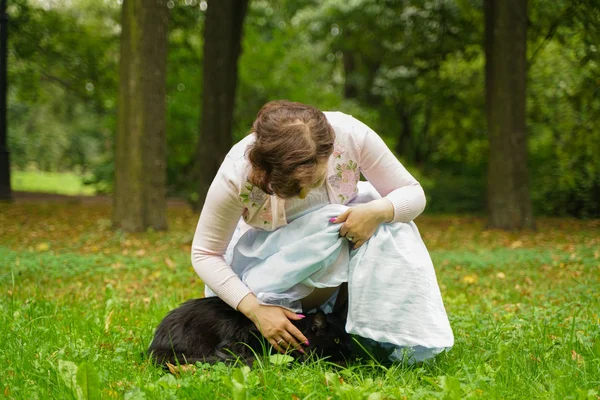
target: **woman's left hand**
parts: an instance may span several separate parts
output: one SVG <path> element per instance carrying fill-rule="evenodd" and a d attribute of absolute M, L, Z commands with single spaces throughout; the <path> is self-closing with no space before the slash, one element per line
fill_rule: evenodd
<path fill-rule="evenodd" d="M 378 227 L 381 223 L 388 222 L 392 220 L 394 216 L 394 209 L 392 204 L 389 200 L 382 198 L 364 204 L 360 204 L 350 208 L 336 218 L 329 220 L 334 223 L 343 223 L 340 229 L 340 237 L 346 237 L 353 245 L 353 249 L 357 249 L 372 237 Z"/>

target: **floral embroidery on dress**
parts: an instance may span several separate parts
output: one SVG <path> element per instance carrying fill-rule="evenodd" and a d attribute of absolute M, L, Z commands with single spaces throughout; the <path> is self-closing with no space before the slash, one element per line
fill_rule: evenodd
<path fill-rule="evenodd" d="M 334 150 L 332 155 L 334 159 L 338 159 L 342 157 L 340 156 L 346 152 L 346 150 L 344 146 L 340 144 L 338 140 L 337 139 L 334 143 Z"/>
<path fill-rule="evenodd" d="M 335 167 L 336 173 L 328 178 L 331 186 L 335 189 L 340 200 L 343 203 L 353 195 L 358 193 L 357 183 L 360 178 L 360 172 L 357 163 L 351 159 L 346 163 L 337 163 Z"/>
<path fill-rule="evenodd" d="M 245 221 L 248 222 L 249 218 L 253 214 L 251 209 L 259 209 L 265 207 L 259 212 L 259 217 L 262 221 L 263 225 L 269 225 L 272 221 L 272 216 L 269 205 L 265 206 L 267 198 L 267 194 L 263 192 L 260 188 L 254 185 L 249 181 L 247 181 L 244 186 L 239 196 L 242 202 L 246 207 L 243 212 L 242 215 Z"/>
<path fill-rule="evenodd" d="M 259 207 L 265 203 L 266 194 L 262 190 L 248 181 L 247 181 L 242 192 L 239 196 L 242 202 L 248 206 L 248 205 L 255 208 Z"/>
<path fill-rule="evenodd" d="M 266 225 L 270 224 L 272 221 L 272 213 L 270 207 L 264 207 L 260 213 L 259 216 L 263 221 L 263 224 Z"/>

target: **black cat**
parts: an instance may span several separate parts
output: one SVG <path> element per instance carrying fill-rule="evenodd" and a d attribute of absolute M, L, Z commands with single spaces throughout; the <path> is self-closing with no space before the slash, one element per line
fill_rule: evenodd
<path fill-rule="evenodd" d="M 256 355 L 260 356 L 271 347 L 258 330 L 252 321 L 217 297 L 209 297 L 187 301 L 169 313 L 158 326 L 148 352 L 157 364 L 193 364 L 199 362 L 215 363 L 222 361 L 232 361 L 240 358 L 251 364 Z M 344 330 L 345 322 L 334 315 L 319 312 L 307 315 L 304 319 L 292 322 L 309 340 L 309 346 L 303 346 L 305 354 L 295 351 L 291 354 L 302 362 L 312 355 L 319 357 L 328 357 L 329 361 L 342 364 L 350 357 L 351 337 Z"/>

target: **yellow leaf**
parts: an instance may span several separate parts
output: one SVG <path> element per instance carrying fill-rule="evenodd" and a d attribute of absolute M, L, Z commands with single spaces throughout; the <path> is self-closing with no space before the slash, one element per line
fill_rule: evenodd
<path fill-rule="evenodd" d="M 166 365 L 168 368 L 170 373 L 174 375 L 178 375 L 179 373 L 179 372 L 176 366 L 170 363 L 166 363 Z"/>
<path fill-rule="evenodd" d="M 465 275 L 462 279 L 463 282 L 467 284 L 473 284 L 477 283 L 478 280 L 478 276 L 475 274 L 471 274 L 469 275 Z"/>
<path fill-rule="evenodd" d="M 39 251 L 45 251 L 49 250 L 50 246 L 47 242 L 41 242 L 43 243 L 39 243 L 36 247 L 36 250 Z"/>
<path fill-rule="evenodd" d="M 183 372 L 184 373 L 188 372 L 195 373 L 196 369 L 195 365 L 187 364 L 179 365 L 177 366 L 170 363 L 166 363 L 167 366 L 171 374 L 178 376 Z"/>
<path fill-rule="evenodd" d="M 510 247 L 513 248 L 518 248 L 522 247 L 523 243 L 522 241 L 518 240 L 511 243 Z"/>
<path fill-rule="evenodd" d="M 505 279 L 506 276 L 505 275 L 503 272 L 498 272 L 496 275 L 497 278 L 500 279 Z"/>
<path fill-rule="evenodd" d="M 111 310 L 105 318 L 105 327 L 104 325 L 105 332 L 108 332 L 109 330 L 112 319 L 113 311 L 115 310 Z"/>

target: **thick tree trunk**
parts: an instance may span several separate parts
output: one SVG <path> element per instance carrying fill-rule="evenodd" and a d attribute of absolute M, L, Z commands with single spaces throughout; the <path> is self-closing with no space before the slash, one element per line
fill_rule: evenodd
<path fill-rule="evenodd" d="M 143 231 L 149 228 L 163 230 L 167 228 L 166 207 L 166 74 L 168 9 L 166 0 L 124 0 L 122 11 L 121 53 L 117 124 L 113 226 L 128 231 Z"/>
<path fill-rule="evenodd" d="M 489 138 L 488 188 L 489 228 L 513 229 L 535 228 L 528 182 L 526 119 L 526 72 L 527 0 L 485 0 L 485 20 L 486 24 L 485 43 L 486 65 L 486 108 Z"/>
<path fill-rule="evenodd" d="M 223 159 L 232 145 L 232 123 L 237 83 L 238 70 L 237 65 L 241 50 L 241 43 L 244 19 L 247 11 L 248 0 L 221 0 L 208 2 L 204 29 L 203 94 L 203 105 L 199 139 L 196 155 L 197 165 L 196 169 L 199 182 L 197 208 L 202 208 L 208 189 L 218 170 Z"/>

